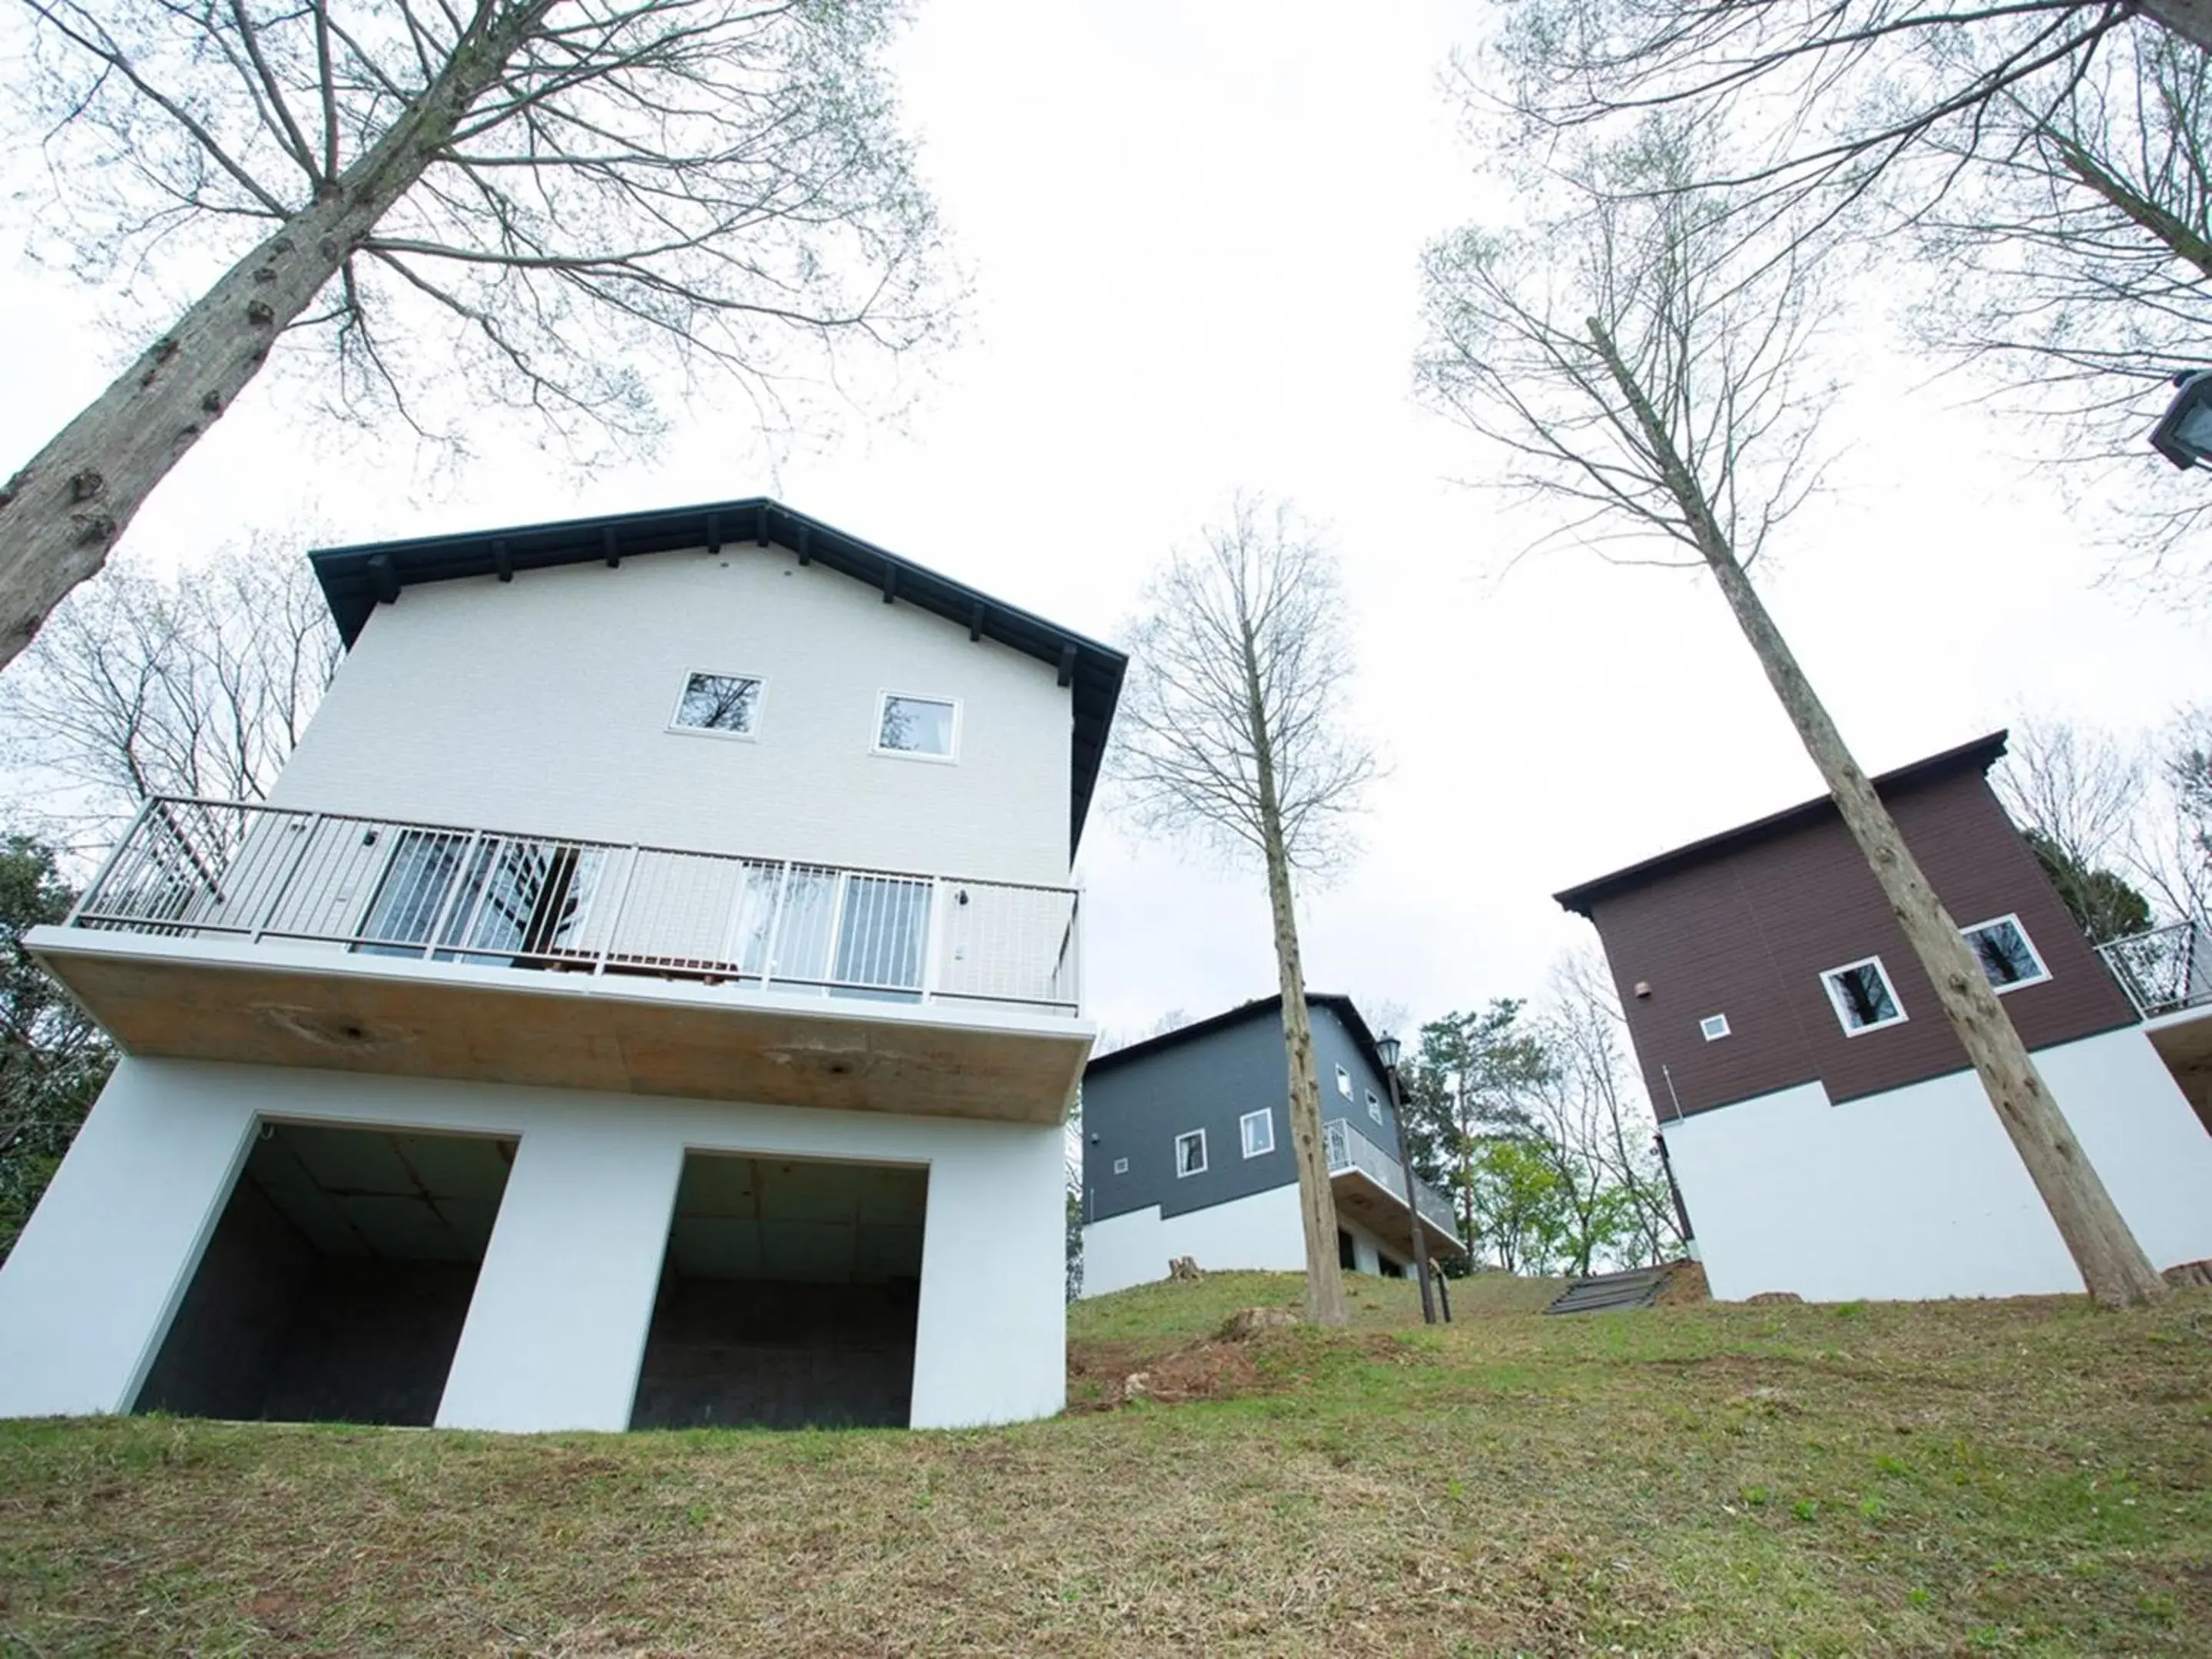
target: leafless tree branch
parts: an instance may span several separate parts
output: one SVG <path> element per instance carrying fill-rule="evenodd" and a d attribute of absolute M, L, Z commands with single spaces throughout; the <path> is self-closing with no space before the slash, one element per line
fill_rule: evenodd
<path fill-rule="evenodd" d="M 118 283 L 155 337 L 148 352 L 0 491 L 0 665 L 31 635 L 62 592 L 98 567 L 149 492 L 267 364 L 337 421 L 370 424 L 397 413 L 418 432 L 458 449 L 487 404 L 529 413 L 580 460 L 642 447 L 662 430 L 662 410 L 711 377 L 738 386 L 774 434 L 852 399 L 846 378 L 865 362 L 885 371 L 867 401 L 895 404 L 899 360 L 947 334 L 957 301 L 933 209 L 917 179 L 882 65 L 900 0 L 485 0 L 427 8 L 407 0 L 17 0 L 29 25 L 28 72 L 12 118 L 14 137 L 43 145 L 54 199 L 39 222 L 86 279 Z M 177 308 L 209 268 L 223 276 Z"/>

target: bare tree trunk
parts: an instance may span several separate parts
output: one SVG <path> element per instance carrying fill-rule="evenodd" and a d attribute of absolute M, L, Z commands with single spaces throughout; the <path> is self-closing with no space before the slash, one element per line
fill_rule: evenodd
<path fill-rule="evenodd" d="M 157 485 L 261 368 L 281 331 L 295 321 L 448 141 L 471 106 L 500 79 L 509 59 L 554 1 L 540 0 L 495 18 L 481 10 L 435 80 L 375 145 L 219 279 L 167 331 L 0 489 L 0 668 L 14 659 L 68 591 L 100 568 L 118 538 Z"/>
<path fill-rule="evenodd" d="M 2172 213 L 2137 194 L 2097 162 L 2081 147 L 2066 139 L 2053 137 L 2066 168 L 2109 204 L 2206 278 L 2212 278 L 2212 244 Z"/>
<path fill-rule="evenodd" d="M 2142 0 L 2142 12 L 2162 27 L 2192 42 L 2201 49 L 2212 52 L 2212 0 Z"/>
<path fill-rule="evenodd" d="M 1298 1182 L 1306 1255 L 1305 1317 L 1317 1326 L 1343 1326 L 1350 1322 L 1337 1247 L 1338 1225 L 1326 1156 L 1319 1085 L 1296 920 L 1291 868 L 1281 824 L 1271 744 L 1255 642 L 1249 623 L 1244 632 L 1243 664 L 1249 698 L 1288 1071 L 1288 1120 Z"/>
<path fill-rule="evenodd" d="M 2156 1300 L 2167 1287 L 2143 1253 L 2046 1088 L 2029 1053 L 1997 1000 L 1984 971 L 1910 852 L 1889 813 L 1856 763 L 1735 556 L 1693 476 L 1601 322 L 1593 317 L 1588 325 L 1594 343 L 1664 471 L 1670 492 L 1696 532 L 1701 552 L 1863 854 L 2067 1246 L 2094 1300 L 2111 1308 Z"/>

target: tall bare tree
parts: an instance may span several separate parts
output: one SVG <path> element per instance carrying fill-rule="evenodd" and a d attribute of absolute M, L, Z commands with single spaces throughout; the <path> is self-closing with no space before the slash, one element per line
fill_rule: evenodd
<path fill-rule="evenodd" d="M 2171 909 L 2182 918 L 2212 916 L 2212 706 L 2201 706 L 2179 716 L 2166 738 L 2162 771 L 2174 803 L 2176 875 L 2161 887 Z"/>
<path fill-rule="evenodd" d="M 392 410 L 422 430 L 424 388 L 452 375 L 475 412 L 488 402 L 532 413 L 567 440 L 649 436 L 659 396 L 711 373 L 736 380 L 769 414 L 793 374 L 837 365 L 848 344 L 899 352 L 930 336 L 944 318 L 933 213 L 910 167 L 878 64 L 895 0 L 21 0 L 32 40 L 28 97 L 17 99 L 15 136 L 42 135 L 55 201 L 41 210 L 91 274 L 118 271 L 191 298 L 110 385 L 0 489 L 0 665 L 13 659 L 70 588 L 98 569 L 151 491 L 270 363 L 286 363 L 324 407 L 356 414 Z"/>
<path fill-rule="evenodd" d="M 1790 226 L 1747 244 L 1735 202 L 1696 181 L 1711 175 L 1712 155 L 1680 126 L 1655 118 L 1625 144 L 1591 155 L 1556 218 L 1533 233 L 1509 237 L 1467 230 L 1431 249 L 1426 274 L 1431 340 L 1418 366 L 1422 383 L 1445 410 L 1504 448 L 1520 484 L 1566 505 L 1586 532 L 1601 525 L 1634 539 L 1637 556 L 1660 562 L 1654 544 L 1670 540 L 1711 575 L 1839 810 L 2094 1299 L 2110 1306 L 2155 1298 L 2165 1290 L 2067 1122 L 1984 975 L 1753 587 L 1747 568 L 1807 490 L 1822 397 L 1804 371 L 1824 310 L 1818 271 Z"/>
<path fill-rule="evenodd" d="M 1550 146 L 1567 133 L 1617 130 L 1650 113 L 1725 123 L 1732 137 L 1692 182 L 1723 186 L 1735 211 L 1793 222 L 1800 234 L 1845 234 L 1892 271 L 1901 250 L 1918 248 L 1931 294 L 1912 315 L 1914 331 L 2050 435 L 2060 486 L 2082 499 L 2083 521 L 2116 552 L 2116 572 L 2201 604 L 2207 562 L 2195 540 L 2207 510 L 2200 481 L 2177 478 L 2143 442 L 2178 368 L 2203 365 L 2208 302 L 2203 119 L 2212 0 L 1984 0 L 1962 6 L 1927 0 L 1839 0 L 1805 6 L 1777 0 L 1511 0 L 1498 63 L 1463 64 L 1463 96 L 1488 112 L 1504 103 L 1515 133 Z"/>
<path fill-rule="evenodd" d="M 1747 187 L 1736 205 L 1820 196 L 1827 212 L 1865 192 L 1883 173 L 1934 144 L 1957 156 L 2002 152 L 2005 123 L 1990 119 L 1993 105 L 2014 98 L 2035 105 L 2060 96 L 2130 31 L 2165 32 L 2201 52 L 2212 48 L 2212 0 L 1985 0 L 1963 5 L 1932 0 L 1513 0 L 1500 43 L 1510 106 L 1522 121 L 1544 133 L 1608 125 L 1656 112 L 1695 118 L 1726 117 L 1738 139 L 1695 182 Z M 1480 68 L 1467 64 L 1461 73 L 1472 86 L 1485 80 Z"/>
<path fill-rule="evenodd" d="M 2118 733 L 2041 716 L 2016 722 L 2006 762 L 1991 778 L 2002 800 L 2092 942 L 2100 944 L 2158 925 L 2199 918 L 2212 911 L 2212 708 L 2198 707 L 2148 731 Z"/>
<path fill-rule="evenodd" d="M 103 843 L 147 796 L 163 793 L 252 801 L 264 797 L 339 665 L 340 647 L 323 597 L 303 557 L 268 546 L 234 547 L 165 579 L 125 564 L 65 601 L 0 689 L 0 753 L 25 799 L 46 799 L 55 830 L 74 844 Z"/>
<path fill-rule="evenodd" d="M 1911 319 L 1922 343 L 1950 356 L 1994 387 L 2007 410 L 2033 416 L 2051 434 L 2051 459 L 2070 462 L 2067 480 L 2098 500 L 2101 536 L 2120 546 L 2128 574 L 2199 604 L 2208 567 L 2196 537 L 2212 511 L 2202 479 L 2180 477 L 2153 460 L 2143 439 L 2172 395 L 2171 374 L 2212 362 L 2212 56 L 2160 31 L 2127 30 L 2117 34 L 2094 64 L 2043 99 L 2010 93 L 1992 103 L 1978 133 L 1978 160 L 1934 143 L 1920 172 L 1940 171 L 1951 185 L 1911 226 L 1935 280 Z"/>
<path fill-rule="evenodd" d="M 1142 615 L 1129 631 L 1133 675 L 1117 717 L 1115 771 L 1139 824 L 1154 831 L 1195 838 L 1231 856 L 1256 860 L 1263 868 L 1273 920 L 1289 1078 L 1288 1121 L 1298 1176 L 1307 1261 L 1306 1315 L 1316 1324 L 1346 1323 L 1334 1201 L 1323 1141 L 1321 1101 L 1295 909 L 1296 876 L 1327 874 L 1351 854 L 1351 823 L 1376 768 L 1371 750 L 1349 733 L 1342 708 L 1350 663 L 1344 646 L 1346 607 L 1334 559 L 1289 507 L 1239 498 L 1226 525 L 1207 529 L 1198 550 L 1176 552 L 1147 584 Z"/>
<path fill-rule="evenodd" d="M 2154 808 L 2148 769 L 2142 757 L 2105 733 L 2051 722 L 2026 721 L 2014 727 L 2004 763 L 1991 778 L 1996 791 L 2086 938 L 2094 945 L 2144 930 L 2151 923 L 2150 904 L 2123 873 L 2145 850 Z"/>
<path fill-rule="evenodd" d="M 1626 1019 L 1601 956 L 1587 947 L 1564 957 L 1554 966 L 1549 994 L 1534 1027 L 1549 1065 L 1529 1101 L 1530 1117 L 1559 1153 L 1563 1176 L 1569 1176 L 1583 1234 L 1598 1240 L 1610 1255 L 1630 1265 L 1654 1264 L 1674 1258 L 1682 1244 L 1672 1199 L 1654 1144 L 1656 1119 L 1626 1053 Z"/>

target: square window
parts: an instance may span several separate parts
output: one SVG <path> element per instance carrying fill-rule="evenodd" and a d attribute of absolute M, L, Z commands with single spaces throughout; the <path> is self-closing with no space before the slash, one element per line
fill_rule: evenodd
<path fill-rule="evenodd" d="M 1717 1041 L 1730 1035 L 1731 1029 L 1726 1014 L 1716 1014 L 1704 1018 L 1699 1022 L 1699 1028 L 1705 1039 L 1709 1042 Z"/>
<path fill-rule="evenodd" d="M 1176 1174 L 1181 1178 L 1203 1173 L 1207 1167 L 1205 1131 L 1198 1130 L 1178 1134 L 1175 1140 Z"/>
<path fill-rule="evenodd" d="M 1352 1078 L 1346 1068 L 1338 1066 L 1335 1069 L 1335 1078 L 1337 1091 L 1342 1097 L 1347 1100 L 1353 1098 L 1353 1090 Z"/>
<path fill-rule="evenodd" d="M 1372 1091 L 1365 1091 L 1364 1100 L 1367 1111 L 1371 1120 L 1378 1124 L 1384 1121 L 1384 1115 L 1380 1099 Z"/>
<path fill-rule="evenodd" d="M 958 706 L 953 700 L 883 693 L 879 705 L 876 747 L 878 752 L 951 761 L 956 753 Z"/>
<path fill-rule="evenodd" d="M 1275 1149 L 1272 1109 L 1261 1109 L 1243 1115 L 1239 1120 L 1243 1158 L 1249 1158 L 1270 1153 Z"/>
<path fill-rule="evenodd" d="M 1845 1034 L 1854 1036 L 1903 1022 L 1906 1018 L 1879 957 L 1826 971 L 1820 977 Z"/>
<path fill-rule="evenodd" d="M 689 675 L 670 724 L 672 729 L 718 733 L 725 736 L 751 737 L 756 734 L 763 684 L 759 677 L 718 672 L 694 672 Z"/>
<path fill-rule="evenodd" d="M 1112 1169 L 1115 1176 L 1125 1175 L 1128 1172 L 1129 1160 L 1126 1158 L 1114 1159 Z"/>
<path fill-rule="evenodd" d="M 1999 994 L 2048 979 L 2051 975 L 2015 916 L 2008 915 L 1962 929 L 1962 936 L 1980 963 L 1993 989 Z"/>

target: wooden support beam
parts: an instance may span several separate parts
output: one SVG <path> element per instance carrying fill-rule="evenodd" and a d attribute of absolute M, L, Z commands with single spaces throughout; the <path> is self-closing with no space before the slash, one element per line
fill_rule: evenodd
<path fill-rule="evenodd" d="M 972 606 L 969 617 L 969 638 L 972 642 L 981 640 L 987 608 L 979 601 Z"/>
<path fill-rule="evenodd" d="M 710 556 L 718 556 L 721 550 L 723 544 L 720 514 L 709 513 L 707 521 L 707 546 Z"/>
<path fill-rule="evenodd" d="M 378 553 L 368 560 L 367 568 L 372 579 L 378 600 L 385 604 L 395 604 L 399 595 L 399 585 L 394 563 L 389 553 Z"/>
<path fill-rule="evenodd" d="M 610 527 L 603 531 L 602 541 L 605 562 L 608 568 L 618 568 L 621 556 L 618 550 L 615 532 Z"/>
<path fill-rule="evenodd" d="M 508 544 L 503 538 L 494 541 L 492 546 L 493 562 L 498 580 L 504 583 L 512 581 L 514 573 Z"/>
<path fill-rule="evenodd" d="M 897 576 L 897 567 L 887 560 L 884 568 L 882 580 L 883 602 L 886 605 L 893 604 L 896 597 Z"/>
<path fill-rule="evenodd" d="M 768 504 L 763 501 L 757 507 L 756 513 L 756 540 L 758 546 L 765 548 L 770 544 Z"/>
<path fill-rule="evenodd" d="M 799 528 L 796 551 L 799 566 L 805 567 L 811 563 L 811 526 L 802 523 Z"/>
<path fill-rule="evenodd" d="M 1071 684 L 1073 678 L 1078 653 L 1076 646 L 1071 643 L 1063 647 L 1060 659 L 1057 684 L 1064 688 Z"/>

